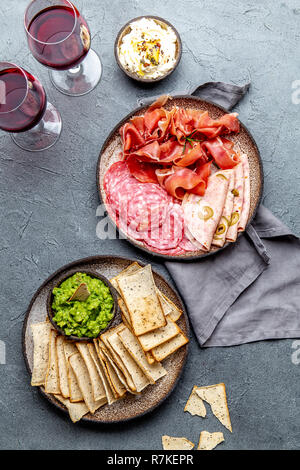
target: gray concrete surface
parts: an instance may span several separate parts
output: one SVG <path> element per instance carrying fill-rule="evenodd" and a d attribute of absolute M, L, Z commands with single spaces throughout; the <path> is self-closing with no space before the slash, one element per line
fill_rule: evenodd
<path fill-rule="evenodd" d="M 100 85 L 86 97 L 72 98 L 61 95 L 51 86 L 46 69 L 34 60 L 28 49 L 22 23 L 26 0 L 8 0 L 0 2 L 0 58 L 13 61 L 25 67 L 40 78 L 47 90 L 49 100 L 59 108 L 63 119 L 63 132 L 57 145 L 44 153 L 32 154 L 19 150 L 7 134 L 0 134 L 0 205 L 1 209 L 0 238 L 0 273 L 1 287 L 0 340 L 6 343 L 6 365 L 0 365 L 0 449 L 161 449 L 161 434 L 183 435 L 196 443 L 201 430 L 224 430 L 225 440 L 222 449 L 300 449 L 300 395 L 299 386 L 300 366 L 292 363 L 292 340 L 261 342 L 238 347 L 200 350 L 193 337 L 189 360 L 179 385 L 163 406 L 150 415 L 126 425 L 98 428 L 71 424 L 69 420 L 57 412 L 30 386 L 21 351 L 21 332 L 24 313 L 32 295 L 45 278 L 63 264 L 88 255 L 110 253 L 146 259 L 125 241 L 101 241 L 96 236 L 98 195 L 95 183 L 95 170 L 99 149 L 111 128 L 136 105 L 136 97 L 185 89 L 189 85 L 211 80 L 222 80 L 242 84 L 251 79 L 251 90 L 239 107 L 240 117 L 252 132 L 261 151 L 265 173 L 264 203 L 300 236 L 300 173 L 299 146 L 300 130 L 299 117 L 300 105 L 292 104 L 292 83 L 300 78 L 299 56 L 300 10 L 298 1 L 214 0 L 151 1 L 81 0 L 77 3 L 88 21 L 93 34 L 93 48 L 101 55 L 104 71 Z M 113 56 L 113 43 L 119 29 L 128 19 L 144 14 L 157 14 L 174 23 L 183 38 L 183 54 L 181 64 L 174 74 L 151 89 L 134 83 L 119 71 Z M 227 387 L 233 430 L 232 435 L 224 429 L 212 415 L 205 420 L 182 413 L 184 405 L 193 384 L 212 384 L 223 380 Z M 163 267 L 157 263 L 157 269 L 165 274 Z"/>

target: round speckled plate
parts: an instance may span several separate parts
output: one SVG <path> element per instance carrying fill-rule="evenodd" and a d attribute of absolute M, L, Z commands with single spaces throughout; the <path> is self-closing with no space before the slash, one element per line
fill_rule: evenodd
<path fill-rule="evenodd" d="M 249 159 L 250 173 L 250 191 L 251 195 L 250 208 L 248 223 L 249 224 L 254 216 L 261 199 L 263 188 L 263 172 L 262 163 L 258 148 L 252 136 L 246 127 L 241 123 L 239 134 L 228 137 L 235 143 L 238 144 L 242 152 L 247 153 Z M 122 149 L 119 131 L 120 127 L 131 118 L 136 115 L 140 115 L 144 114 L 148 106 L 143 106 L 136 109 L 126 116 L 123 120 L 119 122 L 111 132 L 104 143 L 100 152 L 97 168 L 97 185 L 100 198 L 106 206 L 106 195 L 103 186 L 103 179 L 107 170 L 114 162 L 119 160 L 119 154 Z M 171 109 L 174 105 L 180 107 L 207 110 L 212 118 L 216 119 L 229 112 L 221 107 L 213 103 L 188 95 L 181 95 L 174 97 L 163 106 L 167 109 Z M 148 249 L 140 242 L 128 237 L 122 231 L 122 238 L 126 238 L 130 243 L 151 255 L 167 259 L 191 260 L 205 257 L 215 253 L 229 246 L 229 242 L 222 248 L 213 247 L 209 253 L 200 250 L 187 253 L 183 255 L 167 256 L 169 255 L 162 255 Z M 114 226 L 116 225 L 110 216 L 111 222 Z"/>
<path fill-rule="evenodd" d="M 173 390 L 179 379 L 187 357 L 188 345 L 186 345 L 164 360 L 163 364 L 168 373 L 154 385 L 149 385 L 139 396 L 127 394 L 125 398 L 118 401 L 110 406 L 106 405 L 101 408 L 93 415 L 89 413 L 81 420 L 87 422 L 100 423 L 115 423 L 127 421 L 145 414 L 153 410 L 165 400 Z M 46 306 L 48 293 L 62 276 L 70 271 L 84 269 L 101 274 L 110 279 L 135 261 L 144 266 L 145 264 L 140 261 L 119 257 L 102 255 L 81 259 L 64 266 L 53 274 L 41 285 L 32 298 L 25 316 L 23 331 L 23 353 L 28 371 L 31 376 L 33 361 L 33 343 L 30 325 L 45 320 L 47 316 Z M 189 328 L 187 315 L 183 303 L 178 294 L 161 275 L 153 271 L 155 282 L 159 289 L 174 302 L 184 312 L 177 323 L 187 337 L 189 336 Z M 46 393 L 43 387 L 39 387 L 42 394 L 57 408 L 68 413 L 65 407 L 51 395 Z M 112 327 L 121 322 L 120 312 L 117 311 Z"/>

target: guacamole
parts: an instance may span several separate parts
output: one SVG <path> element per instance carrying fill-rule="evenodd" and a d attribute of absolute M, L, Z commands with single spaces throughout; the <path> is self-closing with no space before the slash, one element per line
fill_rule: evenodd
<path fill-rule="evenodd" d="M 109 322 L 113 316 L 113 307 L 114 301 L 109 289 L 100 279 L 88 275 L 88 274 L 78 272 L 73 275 L 64 281 L 57 287 L 53 289 L 53 299 L 52 308 L 54 316 L 53 317 L 54 322 L 64 331 L 66 335 L 73 335 L 80 338 L 84 336 L 94 338 L 98 336 L 101 330 L 105 329 Z M 82 283 L 85 283 L 90 294 L 85 301 L 69 300 L 77 289 Z"/>

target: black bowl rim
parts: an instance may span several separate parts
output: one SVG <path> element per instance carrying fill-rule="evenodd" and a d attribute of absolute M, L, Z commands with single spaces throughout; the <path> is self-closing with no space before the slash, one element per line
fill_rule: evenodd
<path fill-rule="evenodd" d="M 59 278 L 54 287 L 49 291 L 47 299 L 47 313 L 49 320 L 55 329 L 62 335 L 67 339 L 71 341 L 91 342 L 96 338 L 84 337 L 78 337 L 74 335 L 68 335 L 54 322 L 53 317 L 52 306 L 51 308 L 53 297 L 53 289 L 58 286 L 64 281 L 73 275 L 77 273 L 85 273 L 89 275 L 99 279 L 105 283 L 109 289 L 114 301 L 113 308 L 113 315 L 111 319 L 107 325 L 105 329 L 101 330 L 98 336 L 108 330 L 115 318 L 118 308 L 118 295 L 115 289 L 107 278 L 101 274 L 95 272 L 95 271 L 88 269 L 77 270 L 73 268 L 70 268 L 67 273 L 62 274 Z"/>
<path fill-rule="evenodd" d="M 227 243 L 222 247 L 214 251 L 206 253 L 193 255 L 193 254 L 173 256 L 158 253 L 140 245 L 126 235 L 117 225 L 108 212 L 109 221 L 118 233 L 122 235 L 126 241 L 136 248 L 149 255 L 154 259 L 172 261 L 178 261 L 191 262 L 204 259 L 210 256 L 216 256 L 221 251 L 233 246 L 237 241 L 233 243 Z M 129 113 L 117 123 L 108 135 L 103 144 L 100 150 L 96 170 L 96 183 L 100 202 L 106 207 L 104 200 L 102 198 L 100 182 L 100 170 L 101 158 L 104 151 L 112 138 L 119 128 L 135 115 L 142 110 L 146 110 L 149 106 L 149 104 L 143 105 L 137 107 Z M 252 223 L 262 199 L 264 187 L 264 175 L 263 164 L 260 152 L 255 140 L 252 134 L 244 123 L 239 119 L 240 124 L 245 130 L 249 136 L 256 151 L 258 159 L 260 176 L 260 189 L 258 199 L 252 215 L 247 224 L 245 231 L 239 233 L 237 239 L 245 234 L 248 226 Z M 171 99 L 187 99 L 187 98 L 207 103 L 216 107 L 225 113 L 229 112 L 227 109 L 217 104 L 212 101 L 188 94 L 181 94 L 179 95 L 169 95 Z"/>
<path fill-rule="evenodd" d="M 114 45 L 114 53 L 117 63 L 119 67 L 127 76 L 136 81 L 143 83 L 153 83 L 158 82 L 164 79 L 173 73 L 179 64 L 182 56 L 182 43 L 181 38 L 176 28 L 167 20 L 161 17 L 150 15 L 143 15 L 132 19 L 125 24 L 119 31 L 116 37 Z M 119 40 L 124 30 L 133 22 L 134 22 L 139 20 L 143 18 L 148 18 L 156 20 L 166 24 L 167 25 L 172 28 L 177 38 L 178 50 L 176 61 L 173 67 L 167 72 L 163 75 L 155 78 L 145 78 L 139 77 L 135 74 L 130 72 L 121 64 L 118 53 L 118 46 Z"/>

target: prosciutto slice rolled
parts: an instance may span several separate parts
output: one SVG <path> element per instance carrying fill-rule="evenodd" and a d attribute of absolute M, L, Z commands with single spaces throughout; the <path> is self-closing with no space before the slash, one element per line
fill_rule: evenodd
<path fill-rule="evenodd" d="M 238 227 L 242 211 L 243 206 L 244 192 L 244 174 L 243 163 L 241 162 L 236 166 L 235 170 L 235 183 L 234 194 L 233 211 L 231 217 L 229 227 L 226 236 L 226 241 L 232 242 L 236 241 L 238 231 Z"/>
<path fill-rule="evenodd" d="M 184 218 L 187 229 L 186 233 L 189 233 L 201 246 L 204 251 L 208 251 L 210 250 L 214 235 L 222 215 L 228 191 L 231 172 L 225 171 L 218 171 L 209 178 L 207 187 L 204 197 L 192 194 L 187 194 L 183 201 Z"/>
<path fill-rule="evenodd" d="M 240 158 L 243 166 L 244 180 L 243 206 L 241 215 L 238 226 L 238 232 L 244 231 L 246 227 L 248 221 L 250 209 L 250 173 L 248 157 L 245 153 Z"/>
<path fill-rule="evenodd" d="M 228 170 L 228 175 L 230 171 L 229 179 L 229 183 L 228 190 L 224 207 L 222 215 L 213 238 L 212 244 L 219 247 L 223 247 L 225 243 L 227 231 L 228 231 L 230 221 L 233 210 L 234 196 L 233 192 L 235 184 L 235 174 L 234 170 Z"/>

